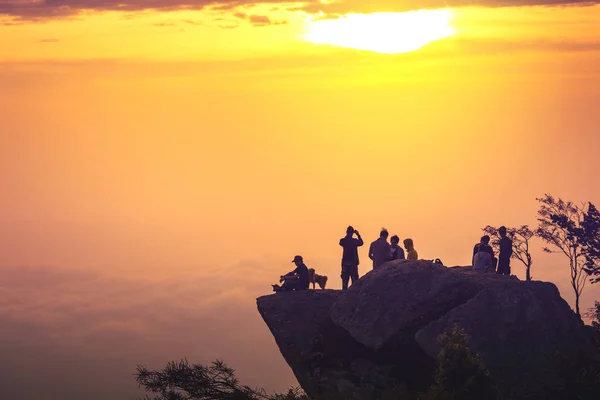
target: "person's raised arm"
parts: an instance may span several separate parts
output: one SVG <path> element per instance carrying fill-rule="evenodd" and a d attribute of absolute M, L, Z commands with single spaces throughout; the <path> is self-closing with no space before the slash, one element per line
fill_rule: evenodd
<path fill-rule="evenodd" d="M 357 245 L 360 246 L 361 246 L 365 243 L 364 242 L 359 232 L 357 231 L 355 231 L 355 232 L 357 236 L 358 241 Z"/>

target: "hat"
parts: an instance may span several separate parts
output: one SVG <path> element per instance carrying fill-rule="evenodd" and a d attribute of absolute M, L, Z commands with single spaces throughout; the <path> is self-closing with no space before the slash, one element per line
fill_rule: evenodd
<path fill-rule="evenodd" d="M 302 256 L 296 255 L 293 260 L 292 263 L 296 262 L 300 261 L 298 262 L 303 262 L 303 260 Z"/>

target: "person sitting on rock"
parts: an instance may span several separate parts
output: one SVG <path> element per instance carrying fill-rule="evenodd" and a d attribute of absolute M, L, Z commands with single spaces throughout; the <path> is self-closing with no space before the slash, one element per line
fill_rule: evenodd
<path fill-rule="evenodd" d="M 394 260 L 405 259 L 405 255 L 404 250 L 399 245 L 399 236 L 395 235 L 391 237 L 390 256 L 390 261 Z"/>
<path fill-rule="evenodd" d="M 487 235 L 481 237 L 480 242 L 475 245 L 473 251 L 473 256 L 472 263 L 474 266 L 474 259 L 475 255 L 479 252 L 480 248 L 484 250 L 489 253 L 492 263 L 489 269 L 495 271 L 496 267 L 497 259 L 495 258 L 494 251 L 492 247 L 489 243 L 491 238 Z"/>
<path fill-rule="evenodd" d="M 489 252 L 485 246 L 479 246 L 476 253 L 473 258 L 473 270 L 480 272 L 486 272 L 492 268 L 492 259 Z"/>
<path fill-rule="evenodd" d="M 418 260 L 418 254 L 414 247 L 414 244 L 412 239 L 408 238 L 403 241 L 405 247 L 407 251 L 407 259 L 410 260 Z"/>
<path fill-rule="evenodd" d="M 387 240 L 389 234 L 387 230 L 383 228 L 380 233 L 380 237 L 378 239 L 371 243 L 369 250 L 369 257 L 373 262 L 373 269 L 377 268 L 389 260 L 390 250 L 390 245 Z"/>
<path fill-rule="evenodd" d="M 297 255 L 292 262 L 296 265 L 296 269 L 280 277 L 280 283 L 283 282 L 281 286 L 277 284 L 272 285 L 274 292 L 280 292 L 294 290 L 307 290 L 309 287 L 309 272 L 307 266 L 304 264 L 302 256 Z"/>

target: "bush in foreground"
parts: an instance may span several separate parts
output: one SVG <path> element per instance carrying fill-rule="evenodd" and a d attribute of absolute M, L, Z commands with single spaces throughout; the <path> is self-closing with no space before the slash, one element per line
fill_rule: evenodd
<path fill-rule="evenodd" d="M 196 364 L 190 365 L 186 360 L 178 362 L 170 362 L 162 371 L 150 371 L 145 367 L 138 366 L 136 377 L 137 382 L 156 397 L 146 397 L 146 399 L 163 400 L 309 400 L 300 388 L 294 388 L 283 394 L 267 394 L 263 389 L 254 389 L 240 384 L 235 376 L 235 372 L 222 361 L 218 360 L 207 366 Z M 441 350 L 438 357 L 438 365 L 435 377 L 435 383 L 424 393 L 412 393 L 404 388 L 391 388 L 382 396 L 382 400 L 459 400 L 480 399 L 493 400 L 499 398 L 490 375 L 481 359 L 468 348 L 468 335 L 456 324 L 451 331 L 440 335 Z M 330 394 L 314 400 L 331 400 L 340 398 L 339 394 Z"/>

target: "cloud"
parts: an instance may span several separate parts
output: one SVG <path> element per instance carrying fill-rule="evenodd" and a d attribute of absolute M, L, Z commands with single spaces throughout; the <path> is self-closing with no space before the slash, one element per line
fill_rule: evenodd
<path fill-rule="evenodd" d="M 233 14 L 233 16 L 240 19 L 248 21 L 251 24 L 255 26 L 281 25 L 287 23 L 287 21 L 279 20 L 281 21 L 273 21 L 269 16 L 263 15 L 249 15 L 245 13 L 241 12 L 237 12 Z"/>
<path fill-rule="evenodd" d="M 318 1 L 311 1 L 300 8 L 307 13 L 317 13 L 322 12 L 328 15 L 331 14 L 336 15 L 355 12 L 360 13 L 385 12 L 402 12 L 423 9 L 433 9 L 463 7 L 473 6 L 480 7 L 513 7 L 536 6 L 560 6 L 591 5 L 598 4 L 599 0 L 485 0 L 475 3 L 470 0 L 407 0 L 403 1 L 393 0 L 342 0 L 324 4 Z"/>
<path fill-rule="evenodd" d="M 61 18 L 77 14 L 85 10 L 92 11 L 122 11 L 127 13 L 150 10 L 168 11 L 186 9 L 200 10 L 207 9 L 222 11 L 230 11 L 243 6 L 262 4 L 270 4 L 289 5 L 294 2 L 274 0 L 122 0 L 0 0 L 0 15 L 6 15 L 17 19 L 32 20 L 55 18 Z M 316 0 L 301 1 L 297 9 L 312 13 L 323 12 L 327 14 L 354 12 L 397 11 L 404 11 L 428 8 L 441 8 L 465 6 L 473 6 L 473 2 L 469 0 L 427 0 L 423 1 L 411 0 L 402 1 L 394 0 L 349 0 L 332 2 L 325 4 Z M 477 6 L 498 7 L 508 7 L 542 5 L 549 6 L 572 5 L 586 5 L 597 4 L 598 0 L 487 0 L 477 4 Z"/>
<path fill-rule="evenodd" d="M 271 21 L 268 16 L 262 15 L 251 15 L 249 18 L 250 23 L 256 26 L 262 26 L 271 24 Z"/>
<path fill-rule="evenodd" d="M 269 278 L 257 271 L 265 270 L 263 263 L 249 261 L 225 267 L 220 271 L 186 274 L 151 279 L 140 276 L 120 276 L 88 271 L 70 270 L 54 267 L 0 268 L 0 350 L 3 360 L 0 370 L 0 385 L 3 397 L 13 400 L 40 398 L 49 399 L 83 398 L 91 400 L 111 398 L 132 398 L 140 394 L 133 376 L 137 364 L 144 364 L 151 368 L 160 368 L 169 361 L 187 357 L 191 362 L 207 362 L 221 356 L 237 370 L 242 382 L 275 390 L 283 390 L 294 382 L 291 372 L 286 366 L 256 309 L 255 297 L 269 292 Z"/>
<path fill-rule="evenodd" d="M 600 41 L 583 41 L 561 40 L 519 40 L 497 39 L 462 39 L 456 41 L 463 50 L 471 54 L 479 54 L 490 55 L 520 52 L 536 52 L 559 53 L 584 52 L 600 52 Z"/>
<path fill-rule="evenodd" d="M 192 20 L 188 19 L 178 19 L 176 20 L 169 20 L 161 22 L 153 23 L 152 26 L 159 27 L 173 27 L 189 25 L 194 26 L 198 26 L 203 25 L 203 22 L 201 21 Z"/>
<path fill-rule="evenodd" d="M 161 23 L 156 23 L 152 24 L 153 26 L 158 27 L 172 27 L 177 26 L 177 24 L 173 22 L 159 22 Z"/>

